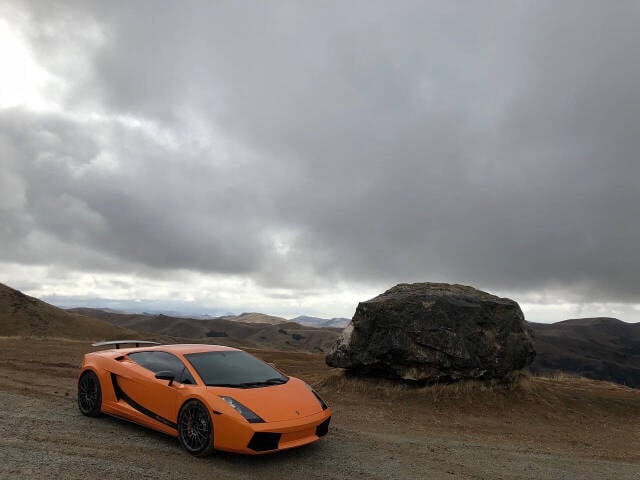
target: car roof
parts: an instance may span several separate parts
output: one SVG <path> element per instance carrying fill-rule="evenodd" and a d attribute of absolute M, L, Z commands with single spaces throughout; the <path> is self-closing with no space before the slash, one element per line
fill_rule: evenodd
<path fill-rule="evenodd" d="M 183 354 L 190 353 L 196 353 L 214 351 L 237 351 L 240 350 L 232 347 L 218 345 L 195 344 L 173 344 L 169 345 L 163 345 L 155 346 L 150 349 L 143 349 L 146 350 L 160 350 Z"/>
<path fill-rule="evenodd" d="M 119 355 L 125 355 L 131 353 L 138 352 L 161 351 L 173 353 L 183 354 L 223 351 L 241 351 L 235 348 L 221 345 L 197 344 L 169 344 L 167 345 L 157 345 L 142 347 L 113 349 L 98 351 L 93 353 L 116 353 Z"/>

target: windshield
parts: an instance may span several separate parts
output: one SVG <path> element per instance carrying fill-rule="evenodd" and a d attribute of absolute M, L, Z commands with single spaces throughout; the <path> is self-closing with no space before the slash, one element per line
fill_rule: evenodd
<path fill-rule="evenodd" d="M 216 351 L 190 354 L 184 355 L 195 369 L 206 385 L 211 386 L 221 386 L 239 388 L 253 388 L 286 383 L 289 379 L 267 364 L 247 353 L 242 351 Z"/>

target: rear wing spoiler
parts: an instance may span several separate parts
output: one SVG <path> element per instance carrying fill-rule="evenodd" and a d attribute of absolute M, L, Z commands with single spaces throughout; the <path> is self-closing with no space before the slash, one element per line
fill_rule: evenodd
<path fill-rule="evenodd" d="M 96 342 L 90 346 L 95 347 L 110 346 L 115 345 L 115 349 L 119 349 L 121 345 L 127 345 L 134 344 L 136 348 L 142 345 L 160 345 L 160 343 L 152 341 L 132 340 L 117 340 L 113 341 Z"/>

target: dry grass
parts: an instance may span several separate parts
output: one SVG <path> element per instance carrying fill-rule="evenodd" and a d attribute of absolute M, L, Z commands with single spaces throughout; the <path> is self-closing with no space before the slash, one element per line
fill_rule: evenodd
<path fill-rule="evenodd" d="M 341 370 L 334 370 L 327 373 L 315 386 L 323 390 L 389 399 L 412 398 L 432 399 L 436 401 L 448 400 L 455 401 L 476 401 L 481 398 L 522 398 L 534 395 L 544 395 L 549 399 L 565 399 L 567 395 L 574 398 L 582 394 L 590 394 L 616 396 L 622 396 L 631 400 L 640 400 L 640 390 L 609 382 L 593 380 L 575 375 L 559 372 L 549 375 L 533 375 L 527 372 L 520 372 L 508 383 L 495 380 L 484 381 L 478 380 L 465 380 L 457 382 L 419 386 L 382 378 L 374 378 L 354 377 Z"/>
<path fill-rule="evenodd" d="M 338 370 L 329 373 L 325 378 L 318 382 L 317 387 L 323 390 L 360 395 L 382 399 L 414 399 L 418 398 L 439 402 L 444 400 L 453 401 L 476 401 L 480 398 L 510 396 L 532 390 L 535 384 L 530 374 L 519 373 L 512 382 L 507 383 L 494 380 L 487 381 L 467 380 L 450 383 L 439 383 L 420 386 L 382 378 L 364 378 L 351 376 L 343 371 Z"/>
<path fill-rule="evenodd" d="M 350 377 L 339 370 L 327 374 L 317 387 L 339 413 L 348 416 L 363 429 L 371 428 L 380 423 L 394 425 L 398 432 L 405 433 L 409 430 L 428 434 L 480 442 L 484 444 L 516 444 L 542 451 L 569 451 L 579 456 L 640 461 L 640 390 L 602 381 L 596 381 L 570 375 L 536 376 L 521 374 L 510 384 L 494 382 L 468 381 L 419 387 L 381 379 L 367 379 Z"/>

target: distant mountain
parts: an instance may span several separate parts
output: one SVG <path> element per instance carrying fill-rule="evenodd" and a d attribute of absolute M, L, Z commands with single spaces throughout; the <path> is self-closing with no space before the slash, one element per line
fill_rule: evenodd
<path fill-rule="evenodd" d="M 307 327 L 291 322 L 273 324 L 267 323 L 258 323 L 254 321 L 270 316 L 259 314 L 246 314 L 229 318 L 198 319 L 160 315 L 129 314 L 115 313 L 98 309 L 77 308 L 69 310 L 75 313 L 101 319 L 110 323 L 151 335 L 159 335 L 210 343 L 219 343 L 231 346 L 324 352 L 331 346 L 340 332 L 333 329 Z M 250 323 L 241 322 L 238 318 L 246 318 Z M 269 317 L 274 320 L 280 317 Z"/>
<path fill-rule="evenodd" d="M 179 311 L 161 310 L 147 310 L 143 311 L 129 310 L 119 310 L 108 308 L 98 307 L 73 307 L 66 310 L 75 311 L 87 309 L 119 314 L 154 316 L 162 315 L 174 318 L 183 318 L 204 320 L 221 319 L 246 323 L 252 323 L 269 324 L 274 325 L 288 322 L 288 320 L 282 317 L 275 316 L 254 312 L 243 313 L 239 315 L 228 313 L 224 315 L 198 314 L 191 314 Z"/>
<path fill-rule="evenodd" d="M 252 312 L 250 313 L 243 313 L 239 315 L 229 315 L 217 318 L 225 320 L 236 321 L 246 323 L 266 324 L 275 325 L 288 322 L 285 318 L 259 313 Z"/>
<path fill-rule="evenodd" d="M 300 325 L 311 326 L 318 328 L 344 328 L 350 323 L 351 319 L 345 318 L 335 318 L 327 319 L 315 317 L 307 316 L 299 316 L 290 320 L 291 321 L 300 324 Z"/>
<path fill-rule="evenodd" d="M 599 380 L 605 380 L 640 388 L 640 323 L 626 323 L 614 318 L 593 318 L 573 319 L 551 324 L 529 323 L 534 334 L 536 357 L 530 368 L 535 373 L 561 371 Z"/>
<path fill-rule="evenodd" d="M 0 283 L 0 336 L 22 336 L 59 337 L 75 339 L 103 340 L 108 339 L 131 338 L 137 338 L 135 332 L 97 319 L 78 315 L 56 307 Z"/>

